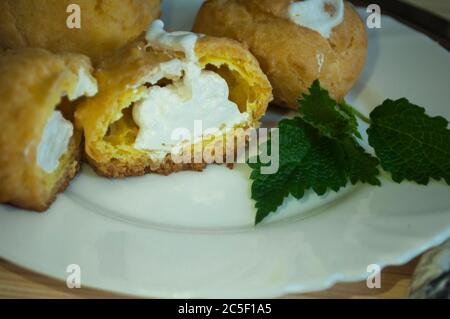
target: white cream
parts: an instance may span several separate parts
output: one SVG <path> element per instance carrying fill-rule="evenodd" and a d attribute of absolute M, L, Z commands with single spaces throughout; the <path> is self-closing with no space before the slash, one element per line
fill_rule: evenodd
<path fill-rule="evenodd" d="M 324 38 L 330 38 L 333 28 L 341 24 L 344 18 L 344 5 L 343 0 L 305 0 L 300 2 L 293 2 L 289 5 L 287 14 L 289 19 L 296 24 L 319 32 Z M 326 6 L 330 6 L 334 8 L 333 12 L 329 12 L 326 10 Z"/>
<path fill-rule="evenodd" d="M 164 50 L 184 52 L 187 60 L 196 61 L 197 58 L 195 54 L 195 46 L 199 35 L 191 32 L 181 32 L 183 31 L 169 33 L 164 30 L 164 23 L 160 20 L 155 20 L 152 24 L 146 34 L 146 39 L 149 45 L 152 47 Z"/>
<path fill-rule="evenodd" d="M 144 98 L 135 104 L 133 110 L 133 117 L 140 130 L 135 143 L 135 148 L 149 150 L 168 150 L 182 141 L 180 136 L 178 140 L 172 140 L 172 133 L 177 129 L 187 129 L 191 134 L 191 141 L 197 141 L 202 135 L 206 129 L 215 128 L 219 131 L 227 128 L 231 128 L 248 120 L 248 114 L 240 113 L 238 106 L 229 100 L 229 89 L 225 80 L 214 72 L 202 70 L 199 66 L 191 63 L 183 63 L 184 77 L 165 87 L 154 86 L 150 88 Z M 203 131 L 195 132 L 194 127 L 195 121 L 201 121 Z"/>
<path fill-rule="evenodd" d="M 88 96 L 90 97 L 96 95 L 98 91 L 97 83 L 95 79 L 91 77 L 87 70 L 84 68 L 80 68 L 78 72 L 78 80 L 77 85 L 73 93 L 68 96 L 70 101 L 74 101 L 82 96 Z"/>
<path fill-rule="evenodd" d="M 47 122 L 37 150 L 37 163 L 45 172 L 50 173 L 54 172 L 59 165 L 59 161 L 62 155 L 67 152 L 69 143 L 73 133 L 73 127 L 72 123 L 64 118 L 60 111 L 54 111 L 53 113 Z"/>
<path fill-rule="evenodd" d="M 202 70 L 194 50 L 198 37 L 195 33 L 181 32 L 167 33 L 164 29 L 164 24 L 157 19 L 147 32 L 147 40 L 150 46 L 161 49 L 185 52 L 185 60 L 176 59 L 160 64 L 158 68 L 145 78 L 145 82 L 153 85 L 163 78 L 173 81 L 164 87 L 156 86 L 150 87 L 142 99 L 136 102 L 133 107 L 133 118 L 140 129 L 134 145 L 135 149 L 161 151 L 168 153 L 187 141 L 180 136 L 173 140 L 173 134 L 178 128 L 190 132 L 190 143 L 195 143 L 206 135 L 214 135 L 210 129 L 214 129 L 215 134 L 220 134 L 227 128 L 232 128 L 248 120 L 248 114 L 240 112 L 238 106 L 233 102 L 229 100 L 229 90 L 227 82 L 219 75 L 213 71 Z M 194 126 L 197 121 L 201 121 L 202 129 L 198 133 Z M 160 154 L 156 157 L 161 158 Z"/>
<path fill-rule="evenodd" d="M 175 80 L 181 78 L 183 74 L 183 60 L 175 59 L 159 64 L 157 68 L 155 68 L 153 72 L 147 75 L 143 80 L 145 83 L 149 83 L 153 85 L 155 84 L 163 78 L 171 80 Z"/>

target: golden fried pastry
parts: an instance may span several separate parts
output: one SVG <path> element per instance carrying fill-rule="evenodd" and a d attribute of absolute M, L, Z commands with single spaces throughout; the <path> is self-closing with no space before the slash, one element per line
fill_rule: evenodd
<path fill-rule="evenodd" d="M 273 87 L 275 100 L 278 104 L 295 109 L 298 107 L 297 100 L 310 86 L 314 80 L 319 79 L 322 85 L 329 90 L 331 95 L 336 98 L 344 97 L 349 91 L 358 77 L 364 65 L 367 52 L 367 37 L 364 25 L 352 5 L 342 0 L 308 0 L 302 1 L 280 0 L 208 0 L 203 5 L 198 14 L 193 30 L 208 35 L 226 37 L 237 40 L 246 45 L 259 61 L 263 70 L 267 75 Z"/>
<path fill-rule="evenodd" d="M 272 98 L 270 83 L 261 70 L 256 59 L 236 41 L 202 36 L 187 32 L 166 33 L 162 21 L 156 20 L 146 34 L 146 41 L 140 41 L 126 46 L 102 62 L 95 75 L 99 83 L 99 94 L 83 102 L 76 111 L 76 125 L 83 129 L 85 137 L 85 152 L 90 163 L 99 174 L 109 177 L 135 176 L 153 172 L 167 174 L 182 170 L 202 170 L 207 162 L 201 156 L 202 150 L 224 140 L 220 138 L 228 128 L 242 128 L 241 133 L 258 124 Z M 177 154 L 188 154 L 188 158 L 173 159 Z"/>
<path fill-rule="evenodd" d="M 160 0 L 105 0 L 101 1 L 91 0 L 0 0 L 0 46 L 13 49 L 28 47 L 37 47 L 44 48 L 54 51 L 68 51 L 89 55 L 96 63 L 102 55 L 120 47 L 139 36 L 155 18 L 160 16 Z M 68 5 L 78 4 L 80 11 L 80 20 L 71 14 L 78 12 Z M 67 21 L 70 27 L 79 20 L 81 28 L 68 28 Z"/>
<path fill-rule="evenodd" d="M 66 54 L 56 55 L 42 49 L 24 49 L 0 52 L 0 98 L 0 203 L 7 203 L 30 210 L 43 211 L 49 207 L 56 197 L 57 193 L 63 191 L 75 175 L 79 167 L 81 132 L 74 129 L 72 124 L 68 119 L 73 116 L 73 102 L 82 96 L 93 96 L 97 91 L 96 81 L 91 74 L 92 68 L 89 58 L 75 54 Z"/>

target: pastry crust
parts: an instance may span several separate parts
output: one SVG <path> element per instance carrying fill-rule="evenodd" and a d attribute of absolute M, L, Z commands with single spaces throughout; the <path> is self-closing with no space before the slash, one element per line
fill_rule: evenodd
<path fill-rule="evenodd" d="M 37 47 L 44 48 L 54 51 L 65 51 L 85 54 L 91 57 L 94 62 L 98 61 L 101 56 L 124 45 L 131 40 L 135 39 L 147 28 L 150 23 L 160 15 L 160 0 L 79 0 L 75 1 L 69 0 L 1 0 L 0 5 L 0 47 L 15 49 L 29 47 Z M 69 29 L 66 22 L 71 13 L 66 12 L 69 4 L 79 4 L 81 12 L 81 29 Z"/>
<path fill-rule="evenodd" d="M 208 0 L 203 5 L 198 14 L 193 30 L 205 34 L 230 38 L 240 41 L 255 55 L 272 84 L 276 103 L 294 109 L 298 108 L 297 101 L 301 94 L 306 92 L 314 80 L 319 79 L 322 85 L 329 90 L 331 95 L 338 99 L 344 97 L 349 91 L 359 76 L 365 63 L 367 52 L 367 36 L 364 25 L 354 8 L 346 1 L 344 20 L 339 26 L 335 27 L 329 39 L 322 37 L 320 33 L 293 23 L 285 16 L 291 0 Z"/>
<path fill-rule="evenodd" d="M 51 174 L 46 173 L 37 163 L 37 149 L 47 122 L 64 95 L 68 97 L 67 101 L 76 98 L 80 67 L 90 73 L 92 68 L 88 57 L 75 54 L 66 54 L 56 55 L 42 49 L 25 49 L 16 51 L 6 51 L 0 53 L 0 95 L 2 99 L 0 109 L 0 203 L 7 203 L 30 210 L 43 211 L 47 209 L 55 199 L 57 194 L 65 189 L 78 170 L 80 153 L 81 132 L 75 130 L 69 144 L 69 149 L 60 159 L 58 168 Z M 73 113 L 73 104 L 68 102 L 60 112 L 67 114 Z"/>
<path fill-rule="evenodd" d="M 184 58 L 184 53 L 180 52 L 158 50 L 147 46 L 146 41 L 138 41 L 119 50 L 102 62 L 95 74 L 99 84 L 99 94 L 93 98 L 87 99 L 76 110 L 76 125 L 84 132 L 86 157 L 98 174 L 108 177 L 115 177 L 138 176 L 152 172 L 167 175 L 171 173 L 183 170 L 193 170 L 200 171 L 205 167 L 205 163 L 193 164 L 176 164 L 169 154 L 160 160 L 153 160 L 146 151 L 138 150 L 133 147 L 135 138 L 139 129 L 134 122 L 131 116 L 126 114 L 131 108 L 133 102 L 137 101 L 146 89 L 146 82 L 145 78 L 157 71 L 158 67 L 161 63 Z M 226 66 L 227 73 L 222 76 L 229 82 L 230 98 L 236 100 L 237 104 L 250 114 L 246 129 L 258 125 L 260 119 L 265 113 L 268 103 L 272 100 L 271 87 L 267 77 L 263 74 L 257 61 L 243 46 L 234 40 L 209 37 L 202 37 L 197 40 L 195 52 L 202 67 L 217 68 L 217 73 L 221 66 Z M 215 143 L 211 142 L 209 147 Z"/>

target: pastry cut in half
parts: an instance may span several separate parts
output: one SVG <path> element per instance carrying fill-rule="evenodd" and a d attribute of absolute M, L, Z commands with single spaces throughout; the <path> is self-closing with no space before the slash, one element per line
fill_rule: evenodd
<path fill-rule="evenodd" d="M 230 129 L 239 128 L 239 134 L 245 134 L 248 129 L 257 126 L 272 98 L 270 84 L 253 55 L 236 41 L 199 35 L 188 32 L 165 32 L 163 23 L 158 20 L 151 25 L 143 41 L 132 43 L 116 52 L 101 63 L 95 74 L 99 84 L 99 94 L 81 103 L 76 112 L 76 125 L 84 131 L 86 158 L 99 175 L 110 177 L 137 176 L 152 172 L 166 175 L 181 170 L 202 170 L 209 161 L 202 158 L 202 151 L 209 147 L 212 153 L 222 146 L 226 149 L 224 135 L 229 135 Z M 229 154 L 230 150 L 223 150 L 223 154 Z"/>
<path fill-rule="evenodd" d="M 91 96 L 96 94 L 97 90 L 96 80 L 91 76 L 92 68 L 89 58 L 75 54 L 54 54 L 42 49 L 25 49 L 6 51 L 0 53 L 0 177 L 0 203 L 6 203 L 26 209 L 44 212 L 52 203 L 58 193 L 63 191 L 79 169 L 81 132 L 74 129 L 72 122 L 74 113 L 74 103 L 83 96 Z"/>
<path fill-rule="evenodd" d="M 209 35 L 234 39 L 244 44 L 254 54 L 272 84 L 275 101 L 278 105 L 294 109 L 298 108 L 298 100 L 308 89 L 316 79 L 320 80 L 322 86 L 326 88 L 334 98 L 340 99 L 348 93 L 358 78 L 365 64 L 368 44 L 365 26 L 354 7 L 348 2 L 343 0 L 207 0 L 202 4 L 192 31 Z"/>

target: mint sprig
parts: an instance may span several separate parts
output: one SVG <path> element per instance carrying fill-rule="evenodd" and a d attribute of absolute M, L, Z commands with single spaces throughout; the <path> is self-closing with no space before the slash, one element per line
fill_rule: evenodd
<path fill-rule="evenodd" d="M 262 163 L 249 164 L 252 169 L 252 198 L 256 203 L 257 213 L 255 223 L 259 223 L 271 213 L 276 211 L 290 194 L 299 200 L 310 190 L 321 196 L 329 190 L 338 191 L 349 183 L 356 184 L 360 182 L 380 186 L 379 173 L 379 164 L 386 171 L 391 173 L 393 180 L 400 183 L 405 179 L 426 185 L 430 178 L 438 180 L 443 178 L 450 186 L 450 132 L 447 128 L 449 122 L 441 117 L 432 118 L 425 114 L 424 108 L 411 104 L 406 98 L 395 101 L 387 100 L 381 105 L 375 108 L 368 119 L 343 100 L 339 102 L 331 98 L 327 90 L 323 89 L 317 79 L 309 90 L 309 94 L 304 94 L 299 101 L 299 116 L 292 119 L 279 121 L 279 153 L 280 167 L 277 173 L 270 175 L 261 174 Z M 360 144 L 361 136 L 358 131 L 357 117 L 371 125 L 367 131 L 370 145 L 374 148 L 377 158 L 368 153 Z M 271 145 L 270 139 L 266 146 Z"/>

